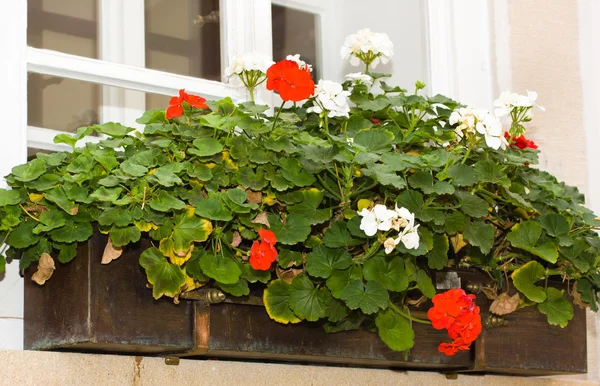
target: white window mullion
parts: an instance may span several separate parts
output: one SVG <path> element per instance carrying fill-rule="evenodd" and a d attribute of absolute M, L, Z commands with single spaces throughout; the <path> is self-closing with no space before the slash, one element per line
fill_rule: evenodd
<path fill-rule="evenodd" d="M 0 51 L 2 55 L 0 62 L 0 73 L 3 79 L 0 95 L 0 104 L 4 112 L 2 120 L 2 127 L 4 139 L 0 140 L 0 186 L 5 188 L 4 176 L 8 174 L 15 165 L 25 162 L 27 157 L 27 32 L 27 1 L 0 1 Z"/>
<path fill-rule="evenodd" d="M 249 52 L 256 52 L 272 59 L 272 43 L 271 0 L 255 0 L 251 1 L 243 0 L 221 0 L 220 4 L 221 22 L 222 55 L 221 59 L 222 67 L 222 74 L 224 74 L 224 70 L 228 65 L 231 58 L 236 55 L 240 55 Z M 264 103 L 271 104 L 272 99 L 272 94 L 264 91 L 264 89 L 257 92 L 257 103 Z"/>
<path fill-rule="evenodd" d="M 145 66 L 144 11 L 144 0 L 101 0 L 98 5 L 99 19 L 98 27 L 99 43 L 99 58 L 106 61 L 143 67 Z M 103 86 L 102 103 L 100 114 L 102 122 L 111 121 L 121 122 L 134 127 L 135 121 L 145 110 L 145 95 L 138 91 Z"/>

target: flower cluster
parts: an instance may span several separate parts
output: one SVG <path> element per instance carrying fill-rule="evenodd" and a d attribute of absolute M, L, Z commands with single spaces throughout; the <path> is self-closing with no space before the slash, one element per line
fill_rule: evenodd
<path fill-rule="evenodd" d="M 320 80 L 316 87 L 315 94 L 314 106 L 309 108 L 306 112 L 314 112 L 318 114 L 326 114 L 329 118 L 338 117 L 349 117 L 350 108 L 348 104 L 348 97 L 351 92 L 343 90 L 342 84 L 327 80 Z"/>
<path fill-rule="evenodd" d="M 370 76 L 366 74 L 362 73 L 358 72 L 360 73 L 352 73 L 345 75 L 345 79 L 348 81 L 352 82 L 352 84 L 363 84 L 367 86 L 371 86 L 373 83 L 373 78 Z"/>
<path fill-rule="evenodd" d="M 266 80 L 266 74 L 267 70 L 274 62 L 264 56 L 254 52 L 253 52 L 242 55 L 238 55 L 232 58 L 231 62 L 225 71 L 226 78 L 230 79 L 233 77 L 237 77 L 248 90 L 253 101 L 254 99 L 254 89 Z"/>
<path fill-rule="evenodd" d="M 538 96 L 536 92 L 527 90 L 527 95 L 521 95 L 517 93 L 507 92 L 509 91 L 502 92 L 498 99 L 497 99 L 492 103 L 496 107 L 495 114 L 500 117 L 511 114 L 516 109 L 528 109 L 534 106 L 539 107 L 542 111 L 546 110 L 543 107 L 536 104 L 537 96 Z"/>
<path fill-rule="evenodd" d="M 455 354 L 460 350 L 464 351 L 469 350 L 470 344 L 476 340 L 482 329 L 480 310 L 474 303 L 475 295 L 467 295 L 463 289 L 452 289 L 443 293 L 435 295 L 432 299 L 434 306 L 430 308 L 427 315 L 436 330 L 447 329 L 449 337 L 454 341 L 451 343 L 441 343 L 438 348 L 439 351 L 447 355 L 451 356 Z"/>
<path fill-rule="evenodd" d="M 261 242 L 255 240 L 250 250 L 250 256 L 249 261 L 252 268 L 256 270 L 269 270 L 273 262 L 276 260 L 278 253 L 275 247 L 276 241 L 276 236 L 271 230 L 261 229 L 258 232 Z"/>
<path fill-rule="evenodd" d="M 289 101 L 298 102 L 307 99 L 312 96 L 315 90 L 315 85 L 308 68 L 301 68 L 297 62 L 292 60 L 283 60 L 271 66 L 267 71 L 267 89 L 278 92 L 283 101 Z"/>
<path fill-rule="evenodd" d="M 359 31 L 355 34 L 352 34 L 347 37 L 340 51 L 341 57 L 345 60 L 349 58 L 350 62 L 353 66 L 358 66 L 361 61 L 368 67 L 376 68 L 380 61 L 385 65 L 393 55 L 393 44 L 386 33 L 377 33 L 373 32 L 368 28 Z"/>
<path fill-rule="evenodd" d="M 505 147 L 507 143 L 503 136 L 503 130 L 501 121 L 496 117 L 490 114 L 487 110 L 481 109 L 475 109 L 468 107 L 464 107 L 452 112 L 449 118 L 449 125 L 458 125 L 454 130 L 457 137 L 461 139 L 466 136 L 468 137 L 476 134 L 476 132 L 484 136 L 487 146 L 496 150 Z"/>
<path fill-rule="evenodd" d="M 169 119 L 180 117 L 183 113 L 183 103 L 185 102 L 192 107 L 201 108 L 209 108 L 205 103 L 206 99 L 199 96 L 194 95 L 186 93 L 184 89 L 179 90 L 179 96 L 175 96 L 171 98 L 169 102 L 169 106 L 166 111 L 166 118 Z"/>
<path fill-rule="evenodd" d="M 389 237 L 384 242 L 385 253 L 389 254 L 395 249 L 398 244 L 402 242 L 407 249 L 417 249 L 419 246 L 420 238 L 417 230 L 420 225 L 415 225 L 415 221 L 414 214 L 404 207 L 398 208 L 396 205 L 394 210 L 390 210 L 385 205 L 377 204 L 371 210 L 364 208 L 357 213 L 362 217 L 360 225 L 360 229 L 364 231 L 367 236 L 374 236 L 378 230 L 387 232 L 393 229 L 399 233 L 396 238 Z"/>

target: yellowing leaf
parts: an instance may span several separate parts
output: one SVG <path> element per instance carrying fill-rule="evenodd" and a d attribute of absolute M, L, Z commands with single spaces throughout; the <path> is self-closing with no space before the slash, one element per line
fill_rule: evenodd
<path fill-rule="evenodd" d="M 194 246 L 192 243 L 187 251 L 181 251 L 175 252 L 174 248 L 174 244 L 172 238 L 166 238 L 161 240 L 159 246 L 159 250 L 167 257 L 168 257 L 171 263 L 180 266 L 187 262 L 191 257 Z"/>
<path fill-rule="evenodd" d="M 43 285 L 52 276 L 55 269 L 55 264 L 53 258 L 47 253 L 42 253 L 37 267 L 37 271 L 33 275 L 31 279 L 39 285 Z"/>
<path fill-rule="evenodd" d="M 463 236 L 461 233 L 457 233 L 456 235 L 450 238 L 450 240 L 452 244 L 454 252 L 457 253 L 465 246 L 468 244 L 463 240 Z"/>
<path fill-rule="evenodd" d="M 42 200 L 44 196 L 43 194 L 31 193 L 29 195 L 29 200 L 34 203 L 36 203 Z"/>
<path fill-rule="evenodd" d="M 371 207 L 374 204 L 372 200 L 366 199 L 360 199 L 357 204 L 358 210 L 358 211 L 362 211 L 362 209 L 367 209 Z"/>
<path fill-rule="evenodd" d="M 144 232 L 148 232 L 152 230 L 157 230 L 158 226 L 153 223 L 149 222 L 146 222 L 142 220 L 138 220 L 140 221 L 134 221 L 134 224 L 140 231 Z"/>
<path fill-rule="evenodd" d="M 273 193 L 269 192 L 264 198 L 263 196 L 263 201 L 266 205 L 271 206 L 277 203 L 277 201 L 275 196 Z"/>
<path fill-rule="evenodd" d="M 156 168 L 155 168 L 153 169 L 152 169 L 146 174 L 151 175 L 152 175 L 156 172 Z"/>
<path fill-rule="evenodd" d="M 506 292 L 501 294 L 494 300 L 490 306 L 490 312 L 499 315 L 504 315 L 509 314 L 515 311 L 519 305 L 520 297 L 518 293 L 517 293 L 511 297 Z"/>
<path fill-rule="evenodd" d="M 114 260 L 121 256 L 123 250 L 120 248 L 114 247 L 110 238 L 109 238 L 104 250 L 103 256 L 102 257 L 101 264 L 108 264 Z"/>

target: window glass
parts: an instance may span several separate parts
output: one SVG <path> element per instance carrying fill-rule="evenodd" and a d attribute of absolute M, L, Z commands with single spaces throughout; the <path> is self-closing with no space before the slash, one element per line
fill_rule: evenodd
<path fill-rule="evenodd" d="M 145 17 L 146 67 L 153 69 L 201 78 L 220 81 L 221 77 L 220 44 L 220 21 L 219 0 L 145 0 Z"/>
<path fill-rule="evenodd" d="M 313 66 L 313 79 L 319 79 L 317 57 L 317 41 L 316 37 L 317 25 L 317 15 L 278 5 L 272 5 L 272 26 L 273 48 L 273 60 L 277 61 L 285 59 L 287 55 L 300 54 L 301 59 Z"/>
<path fill-rule="evenodd" d="M 91 58 L 98 58 L 97 41 L 98 18 L 97 11 L 97 0 L 27 0 L 28 10 L 28 26 L 27 33 L 28 45 L 38 48 L 48 49 Z"/>

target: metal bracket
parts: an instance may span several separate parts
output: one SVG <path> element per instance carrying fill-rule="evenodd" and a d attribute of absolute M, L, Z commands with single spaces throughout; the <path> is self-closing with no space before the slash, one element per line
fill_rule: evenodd
<path fill-rule="evenodd" d="M 201 289 L 193 291 L 181 293 L 179 297 L 182 299 L 190 300 L 204 304 L 215 304 L 220 303 L 226 300 L 226 296 L 223 292 L 218 289 L 214 288 L 201 288 Z"/>

